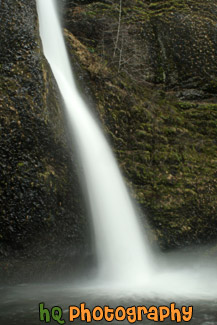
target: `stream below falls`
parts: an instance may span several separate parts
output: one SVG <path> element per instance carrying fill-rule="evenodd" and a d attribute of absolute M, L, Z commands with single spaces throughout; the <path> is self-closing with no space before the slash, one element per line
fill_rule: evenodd
<path fill-rule="evenodd" d="M 87 307 L 91 309 L 95 306 L 102 306 L 107 305 L 112 308 L 119 306 L 129 307 L 134 305 L 137 306 L 160 306 L 162 305 L 169 306 L 172 300 L 168 298 L 159 299 L 159 295 L 151 296 L 144 291 L 144 296 L 137 294 L 124 291 L 124 292 L 119 291 L 118 295 L 109 293 L 106 291 L 85 287 L 79 286 L 75 284 L 70 285 L 65 283 L 59 284 L 54 283 L 52 284 L 19 285 L 14 287 L 0 287 L 0 302 L 1 306 L 0 315 L 0 324 L 9 325 L 28 325 L 41 324 L 46 323 L 39 321 L 39 309 L 38 304 L 44 301 L 46 309 L 55 306 L 60 306 L 64 312 L 61 319 L 65 319 L 65 324 L 87 324 L 79 318 L 73 322 L 69 322 L 69 314 L 68 309 L 69 305 L 80 306 L 80 302 L 85 302 Z M 217 325 L 217 299 L 212 301 L 200 299 L 193 300 L 188 298 L 183 297 L 175 299 L 176 307 L 187 306 L 193 306 L 193 317 L 189 324 L 196 325 Z M 144 316 L 142 321 L 138 321 L 133 324 L 160 324 L 160 322 L 150 321 Z M 122 321 L 112 321 L 111 324 L 131 324 L 126 320 Z M 164 320 L 164 324 L 177 324 L 176 321 L 171 322 L 170 318 Z M 104 320 L 98 321 L 93 321 L 90 323 L 97 323 L 101 325 L 109 323 Z M 55 321 L 51 321 L 50 324 L 59 324 Z M 179 324 L 187 323 L 183 321 Z"/>

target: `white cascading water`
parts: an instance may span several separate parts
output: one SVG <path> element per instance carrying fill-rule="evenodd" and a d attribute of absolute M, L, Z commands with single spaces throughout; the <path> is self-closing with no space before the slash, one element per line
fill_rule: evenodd
<path fill-rule="evenodd" d="M 122 177 L 110 148 L 103 134 L 77 89 L 73 76 L 62 33 L 55 0 L 36 0 L 39 18 L 40 32 L 44 53 L 50 65 L 65 103 L 67 117 L 76 141 L 83 170 L 92 213 L 99 264 L 99 271 L 98 278 L 103 281 L 92 281 L 94 291 L 98 282 L 102 290 L 105 283 L 106 289 L 118 290 L 128 288 L 130 295 L 133 291 L 143 296 L 148 295 L 163 297 L 187 296 L 196 299 L 216 299 L 217 293 L 216 263 L 212 265 L 209 260 L 197 259 L 189 257 L 191 263 L 184 257 L 178 253 L 171 259 L 153 261 L 153 253 L 148 243 L 145 235 L 141 230 L 137 216 Z"/>
<path fill-rule="evenodd" d="M 55 1 L 53 0 L 37 0 L 37 6 L 39 18 L 40 34 L 42 41 L 44 53 L 50 65 L 56 80 L 65 104 L 67 117 L 75 138 L 78 148 L 80 159 L 82 165 L 88 193 L 93 220 L 96 244 L 99 264 L 99 276 L 106 278 L 110 277 L 113 281 L 117 280 L 130 281 L 136 279 L 140 281 L 148 278 L 152 268 L 152 261 L 151 250 L 139 225 L 139 221 L 120 172 L 111 150 L 102 132 L 82 98 L 77 88 L 72 72 L 63 37 Z"/>

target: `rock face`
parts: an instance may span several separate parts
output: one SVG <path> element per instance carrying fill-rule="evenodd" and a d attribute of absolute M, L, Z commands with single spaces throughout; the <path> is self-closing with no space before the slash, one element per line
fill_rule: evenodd
<path fill-rule="evenodd" d="M 87 222 L 84 217 L 84 212 L 80 199 L 81 195 L 75 170 L 76 163 L 72 164 L 73 154 L 70 150 L 66 131 L 64 127 L 64 119 L 61 111 L 58 91 L 49 68 L 42 54 L 38 29 L 38 24 L 35 1 L 13 1 L 1 0 L 2 26 L 1 39 L 1 133 L 0 146 L 1 158 L 0 163 L 1 173 L 0 220 L 0 256 L 2 262 L 23 258 L 34 260 L 47 258 L 60 264 L 66 255 L 68 259 L 85 248 Z M 1 271 L 8 267 L 1 263 Z"/>
<path fill-rule="evenodd" d="M 104 1 L 83 5 L 78 5 L 67 9 L 67 27 L 82 41 L 91 49 L 95 51 L 112 64 L 118 66 L 119 71 L 125 71 L 139 82 L 144 81 L 163 84 L 169 89 L 182 90 L 182 94 L 186 88 L 186 99 L 197 99 L 206 98 L 216 93 L 217 88 L 216 81 L 216 72 L 217 68 L 216 55 L 217 51 L 216 38 L 217 31 L 216 16 L 217 12 L 216 1 L 187 0 L 177 1 L 173 0 L 167 1 L 118 1 Z"/>
<path fill-rule="evenodd" d="M 65 26 L 70 50 L 79 60 L 83 68 L 88 73 L 100 117 L 113 147 L 129 186 L 134 189 L 135 197 L 146 212 L 161 246 L 167 248 L 209 242 L 217 238 L 217 185 L 216 181 L 217 143 L 217 87 L 217 1 L 210 0 L 204 1 L 197 0 L 169 1 L 124 1 L 118 0 L 97 2 L 84 5 L 78 2 L 72 6 L 70 1 L 65 14 Z"/>
<path fill-rule="evenodd" d="M 217 0 L 147 1 L 126 0 L 100 1 L 65 1 L 65 32 L 68 47 L 81 77 L 90 88 L 96 104 L 96 112 L 104 126 L 106 133 L 118 159 L 123 173 L 129 186 L 134 192 L 134 197 L 146 213 L 154 230 L 155 238 L 163 248 L 168 248 L 211 241 L 217 238 L 217 184 L 216 180 L 217 150 L 217 103 L 216 99 L 217 81 Z M 71 151 L 61 111 L 58 91 L 41 49 L 35 4 L 34 0 L 1 0 L 2 26 L 1 39 L 1 130 L 0 149 L 1 153 L 0 240 L 1 265 L 7 271 L 8 260 L 12 258 L 46 258 L 61 264 L 62 258 L 71 256 L 76 252 L 83 252 L 89 241 L 88 221 L 85 217 L 77 174 L 77 164 Z"/>

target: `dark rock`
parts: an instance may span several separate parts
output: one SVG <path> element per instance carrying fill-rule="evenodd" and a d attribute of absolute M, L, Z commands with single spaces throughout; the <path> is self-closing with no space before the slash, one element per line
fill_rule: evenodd
<path fill-rule="evenodd" d="M 16 1 L 4 0 L 1 4 L 1 76 L 1 85 L 3 98 L 0 118 L 2 134 L 0 141 L 0 163 L 1 175 L 0 184 L 1 188 L 0 207 L 0 281 L 7 275 L 13 275 L 13 264 L 16 259 L 23 259 L 27 261 L 46 259 L 51 255 L 65 255 L 71 250 L 77 253 L 77 258 L 82 258 L 81 250 L 85 251 L 89 241 L 88 228 L 83 206 L 81 200 L 82 196 L 76 170 L 76 166 L 72 164 L 71 156 L 73 155 L 69 146 L 68 136 L 64 126 L 65 122 L 62 114 L 57 87 L 41 50 L 35 0 L 27 0 Z M 11 265 L 11 269 L 1 267 L 5 263 Z"/>

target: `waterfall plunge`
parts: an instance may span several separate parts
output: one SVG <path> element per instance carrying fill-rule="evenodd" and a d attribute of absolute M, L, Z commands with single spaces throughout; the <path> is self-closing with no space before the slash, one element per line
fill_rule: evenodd
<path fill-rule="evenodd" d="M 73 76 L 63 37 L 60 23 L 56 7 L 54 0 L 37 0 L 37 4 L 40 26 L 40 34 L 42 41 L 44 53 L 50 65 L 56 80 L 65 104 L 67 118 L 74 135 L 86 183 L 93 221 L 96 244 L 99 266 L 99 278 L 132 284 L 136 281 L 141 281 L 144 283 L 149 277 L 152 272 L 152 256 L 151 251 L 144 234 L 142 233 L 137 216 L 113 154 L 103 134 L 82 98 L 76 86 Z"/>

